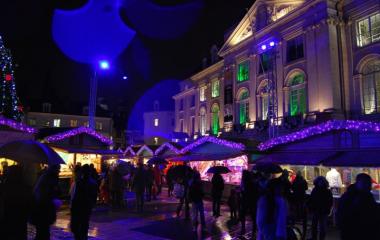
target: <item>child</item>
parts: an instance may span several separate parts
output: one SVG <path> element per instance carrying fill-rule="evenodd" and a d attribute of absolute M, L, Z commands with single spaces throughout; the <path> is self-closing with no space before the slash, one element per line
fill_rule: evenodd
<path fill-rule="evenodd" d="M 230 209 L 230 218 L 232 221 L 237 220 L 237 214 L 239 201 L 239 197 L 237 192 L 235 188 L 231 189 L 230 195 L 228 199 L 228 205 Z"/>

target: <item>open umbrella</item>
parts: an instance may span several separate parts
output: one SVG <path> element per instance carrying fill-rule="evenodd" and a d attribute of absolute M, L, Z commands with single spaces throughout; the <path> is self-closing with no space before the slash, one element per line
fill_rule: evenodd
<path fill-rule="evenodd" d="M 257 163 L 257 164 L 253 166 L 252 170 L 258 171 L 259 172 L 270 173 L 274 174 L 277 173 L 281 173 L 283 171 L 281 167 L 279 165 L 272 163 Z"/>
<path fill-rule="evenodd" d="M 149 159 L 147 163 L 150 164 L 168 164 L 169 162 L 163 158 L 162 158 L 155 156 L 153 157 L 150 159 Z"/>
<path fill-rule="evenodd" d="M 209 173 L 216 174 L 214 173 L 225 174 L 231 172 L 227 167 L 223 166 L 212 166 L 214 167 L 210 167 L 207 171 L 207 173 Z"/>
<path fill-rule="evenodd" d="M 19 140 L 21 141 L 16 141 L 4 144 L 0 148 L 0 157 L 10 159 L 15 161 L 19 163 L 36 163 L 52 165 L 61 164 L 65 164 L 64 160 L 50 147 L 42 143 L 32 140 Z"/>
<path fill-rule="evenodd" d="M 124 176 L 128 174 L 129 174 L 134 171 L 134 167 L 131 163 L 120 160 L 119 159 L 116 163 L 116 169 L 120 175 Z"/>
<path fill-rule="evenodd" d="M 193 170 L 189 166 L 185 165 L 178 165 L 173 167 L 172 166 L 171 173 L 171 177 L 174 179 L 179 178 L 186 179 L 190 178 Z"/>

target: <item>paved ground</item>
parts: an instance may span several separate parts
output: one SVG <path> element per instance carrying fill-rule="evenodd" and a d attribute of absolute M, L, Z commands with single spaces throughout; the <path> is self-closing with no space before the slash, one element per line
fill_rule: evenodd
<path fill-rule="evenodd" d="M 111 210 L 105 207 L 98 206 L 95 210 L 91 219 L 89 234 L 89 239 L 98 240 L 115 240 L 134 239 L 143 240 L 147 239 L 152 240 L 161 240 L 165 239 L 174 240 L 179 239 L 183 240 L 206 239 L 250 239 L 250 232 L 243 237 L 239 236 L 240 228 L 240 224 L 232 224 L 229 220 L 229 214 L 225 205 L 222 208 L 222 216 L 216 219 L 211 216 L 211 203 L 205 200 L 205 206 L 207 227 L 207 231 L 202 235 L 200 228 L 196 233 L 192 229 L 191 223 L 181 218 L 177 218 L 174 213 L 178 200 L 174 198 L 170 198 L 164 197 L 146 204 L 145 209 L 143 214 L 138 214 L 134 209 L 133 195 L 128 194 L 127 201 L 128 207 L 123 210 Z M 68 209 L 64 209 L 58 213 L 58 219 L 55 225 L 52 229 L 52 240 L 73 239 L 69 229 L 69 214 Z M 336 231 L 330 230 L 329 237 L 325 240 L 338 240 Z M 29 228 L 29 239 L 33 239 L 34 234 L 34 230 L 31 225 Z M 248 233 L 250 224 L 247 223 Z"/>

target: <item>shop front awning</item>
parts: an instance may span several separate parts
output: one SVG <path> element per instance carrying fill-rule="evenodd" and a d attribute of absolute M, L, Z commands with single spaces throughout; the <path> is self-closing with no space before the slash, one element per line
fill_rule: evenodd
<path fill-rule="evenodd" d="M 318 151 L 320 152 L 312 151 L 295 151 L 293 152 L 277 152 L 269 154 L 257 159 L 255 162 L 256 163 L 268 162 L 281 165 L 321 165 L 327 159 L 333 159 L 336 154 L 337 156 L 337 151 Z"/>
<path fill-rule="evenodd" d="M 323 164 L 324 166 L 333 167 L 380 167 L 380 149 L 378 150 L 373 150 L 369 149 L 367 150 L 361 149 L 363 150 L 353 151 L 340 151 L 324 160 Z"/>
<path fill-rule="evenodd" d="M 237 157 L 243 155 L 245 155 L 241 153 L 225 153 L 221 154 L 192 154 L 179 156 L 173 157 L 168 160 L 173 161 L 183 161 L 187 162 L 192 161 L 212 161 L 225 160 Z"/>
<path fill-rule="evenodd" d="M 88 154 L 108 155 L 113 155 L 122 157 L 123 155 L 123 154 L 115 150 L 103 149 L 89 149 L 81 148 L 81 149 L 65 147 L 60 147 L 50 146 L 54 149 L 63 151 L 69 153 Z"/>

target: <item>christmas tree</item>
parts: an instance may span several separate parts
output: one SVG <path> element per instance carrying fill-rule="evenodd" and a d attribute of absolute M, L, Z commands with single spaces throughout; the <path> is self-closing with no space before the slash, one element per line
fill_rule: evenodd
<path fill-rule="evenodd" d="M 4 45 L 0 35 L 0 114 L 7 118 L 12 119 L 20 122 L 23 115 L 23 110 L 19 100 L 16 94 L 16 89 L 13 68 L 12 63 L 12 59 L 10 51 Z"/>

